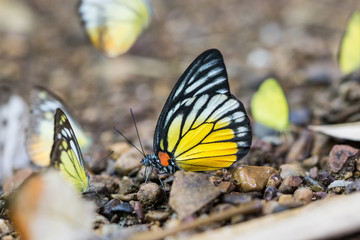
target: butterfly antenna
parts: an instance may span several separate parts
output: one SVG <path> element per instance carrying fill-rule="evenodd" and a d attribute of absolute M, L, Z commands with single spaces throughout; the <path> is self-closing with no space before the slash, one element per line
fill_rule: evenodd
<path fill-rule="evenodd" d="M 134 145 L 126 136 L 115 127 L 112 128 L 117 132 L 131 145 L 137 150 L 145 157 L 145 154 Z"/>
<path fill-rule="evenodd" d="M 145 152 L 140 138 L 136 122 L 132 109 L 131 107 L 130 109 L 131 115 L 134 123 L 137 135 L 142 151 L 144 156 L 145 156 Z"/>

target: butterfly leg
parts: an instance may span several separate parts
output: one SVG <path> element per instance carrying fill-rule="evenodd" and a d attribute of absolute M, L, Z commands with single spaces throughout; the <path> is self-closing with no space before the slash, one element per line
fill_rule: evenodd
<path fill-rule="evenodd" d="M 168 202 L 167 194 L 165 188 L 165 187 L 160 177 L 160 174 L 157 174 L 158 178 L 159 181 L 164 192 L 164 197 L 165 195 L 166 202 Z"/>
<path fill-rule="evenodd" d="M 146 174 L 145 181 L 146 184 L 149 178 L 150 175 L 150 179 L 153 171 L 153 167 L 151 167 L 150 171 L 147 171 L 148 167 L 149 166 L 146 166 L 145 171 L 145 176 Z"/>

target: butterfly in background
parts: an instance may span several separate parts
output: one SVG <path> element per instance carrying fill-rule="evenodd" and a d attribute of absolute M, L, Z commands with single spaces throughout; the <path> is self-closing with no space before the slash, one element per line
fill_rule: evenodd
<path fill-rule="evenodd" d="M 79 192 L 84 192 L 88 187 L 89 177 L 85 171 L 84 166 L 84 162 L 80 148 L 76 138 L 75 133 L 65 113 L 59 108 L 57 108 L 54 119 L 54 127 L 53 144 L 50 157 L 51 159 L 51 165 L 60 170 L 60 173 L 70 182 L 74 185 Z"/>
<path fill-rule="evenodd" d="M 250 148 L 252 137 L 250 122 L 242 103 L 230 93 L 226 69 L 220 52 L 215 49 L 210 49 L 201 54 L 187 69 L 177 82 L 165 104 L 158 120 L 154 136 L 154 153 L 143 158 L 141 162 L 144 166 L 154 167 L 162 172 L 171 174 L 180 169 L 187 171 L 208 171 L 226 168 L 247 154 Z"/>
<path fill-rule="evenodd" d="M 347 75 L 355 71 L 360 69 L 360 11 L 354 11 L 348 22 L 346 30 L 341 42 L 338 56 L 339 66 L 343 74 Z"/>
<path fill-rule="evenodd" d="M 92 43 L 97 49 L 101 50 L 109 57 L 116 57 L 128 51 L 145 28 L 149 25 L 151 13 L 150 5 L 147 0 L 82 0 L 79 8 L 79 12 L 84 23 L 88 35 Z"/>
<path fill-rule="evenodd" d="M 251 111 L 254 118 L 256 122 L 261 124 L 269 128 L 274 129 L 281 132 L 287 131 L 290 125 L 289 118 L 289 109 L 287 101 L 283 90 L 277 81 L 273 78 L 268 78 L 261 84 L 257 92 L 253 96 L 251 102 Z"/>
<path fill-rule="evenodd" d="M 50 163 L 50 154 L 53 142 L 54 116 L 57 108 L 61 108 L 67 115 L 76 135 L 78 138 L 79 145 L 83 152 L 87 152 L 93 140 L 87 135 L 71 115 L 68 109 L 56 95 L 41 87 L 35 87 L 32 91 L 30 95 L 31 113 L 29 126 L 26 139 L 26 145 L 30 158 L 36 165 L 43 166 L 48 166 Z"/>
<path fill-rule="evenodd" d="M 25 138 L 26 136 L 25 131 L 29 121 L 28 111 L 29 112 L 27 104 L 22 97 L 12 91 L 12 89 L 7 86 L 0 83 L 0 182 L 6 177 L 11 176 L 16 168 L 17 169 L 26 167 L 29 163 L 29 158 L 28 158 L 25 146 Z"/>

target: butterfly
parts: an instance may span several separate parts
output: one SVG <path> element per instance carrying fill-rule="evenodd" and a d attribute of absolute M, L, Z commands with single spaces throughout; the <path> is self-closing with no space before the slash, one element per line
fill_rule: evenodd
<path fill-rule="evenodd" d="M 163 108 L 157 123 L 154 136 L 154 153 L 146 156 L 140 161 L 143 165 L 156 168 L 162 172 L 172 174 L 178 170 L 193 171 L 208 171 L 226 168 L 247 154 L 250 148 L 252 137 L 250 122 L 242 103 L 230 93 L 226 69 L 221 53 L 215 49 L 210 49 L 198 56 L 182 75 L 171 92 Z"/>
<path fill-rule="evenodd" d="M 61 174 L 74 185 L 79 192 L 84 192 L 88 187 L 89 177 L 84 168 L 84 162 L 80 148 L 76 138 L 75 133 L 65 113 L 59 108 L 57 108 L 54 119 L 54 137 L 53 144 L 50 156 L 51 161 L 51 165 L 59 169 Z"/>
<path fill-rule="evenodd" d="M 48 166 L 50 163 L 50 153 L 53 141 L 54 116 L 57 108 L 62 108 L 68 117 L 70 122 L 73 127 L 74 131 L 78 137 L 79 145 L 83 152 L 87 152 L 87 151 L 92 143 L 92 140 L 84 131 L 71 115 L 68 109 L 56 95 L 41 87 L 35 87 L 31 92 L 30 96 L 31 108 L 30 124 L 28 128 L 26 140 L 26 146 L 31 160 L 36 164 L 40 166 Z"/>
<path fill-rule="evenodd" d="M 6 177 L 13 175 L 13 170 L 26 167 L 29 163 L 29 159 L 27 155 L 26 149 L 24 144 L 26 135 L 25 133 L 28 123 L 28 108 L 26 103 L 23 98 L 16 94 L 8 87 L 0 84 L 0 155 L 0 182 Z M 1 186 L 0 188 L 0 196 L 1 194 Z M 0 205 L 0 213 L 1 211 L 1 203 Z"/>
<path fill-rule="evenodd" d="M 251 111 L 255 121 L 269 128 L 271 128 L 281 132 L 286 131 L 289 127 L 289 110 L 287 101 L 284 93 L 281 87 L 277 81 L 273 78 L 268 78 L 262 83 L 257 91 L 252 98 L 251 103 Z"/>
<path fill-rule="evenodd" d="M 88 35 L 93 45 L 98 49 L 103 51 L 109 57 L 116 57 L 128 51 L 145 28 L 149 25 L 151 13 L 150 5 L 147 0 L 82 0 L 79 8 L 79 12 L 84 23 Z"/>
<path fill-rule="evenodd" d="M 356 70 L 360 69 L 360 11 L 355 11 L 350 18 L 348 22 L 347 28 L 342 40 L 339 51 L 338 59 L 340 68 L 343 74 L 348 75 Z"/>

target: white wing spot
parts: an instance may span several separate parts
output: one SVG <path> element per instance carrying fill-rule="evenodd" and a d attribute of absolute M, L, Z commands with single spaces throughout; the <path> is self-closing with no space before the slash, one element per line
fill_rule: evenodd
<path fill-rule="evenodd" d="M 201 84 L 203 84 L 210 78 L 218 74 L 218 73 L 223 71 L 223 68 L 217 67 L 219 68 L 215 68 L 208 72 L 206 75 L 199 79 L 195 82 L 186 88 L 185 93 L 188 93 L 193 91 L 198 88 Z"/>
<path fill-rule="evenodd" d="M 241 141 L 237 142 L 237 145 L 240 147 L 248 147 L 249 145 L 250 144 L 246 141 Z"/>
<path fill-rule="evenodd" d="M 197 95 L 215 86 L 216 85 L 220 84 L 226 80 L 227 79 L 223 76 L 221 76 L 217 78 L 213 81 L 197 91 L 194 95 Z M 227 90 L 225 89 L 221 89 L 225 91 L 223 93 L 227 92 Z M 218 89 L 216 92 L 219 91 Z"/>
<path fill-rule="evenodd" d="M 68 131 L 65 130 L 67 129 L 62 129 L 61 132 L 63 136 L 68 137 L 71 135 L 68 135 Z"/>
<path fill-rule="evenodd" d="M 234 110 L 239 107 L 239 102 L 233 99 L 229 99 L 227 102 L 213 113 L 211 117 L 213 119 L 217 119 L 231 111 Z"/>
<path fill-rule="evenodd" d="M 238 127 L 237 129 L 237 133 L 244 133 L 245 131 L 245 134 L 248 130 L 248 128 L 246 127 Z"/>
<path fill-rule="evenodd" d="M 183 89 L 185 84 L 185 83 L 184 79 L 177 89 L 173 97 L 173 99 L 177 97 Z"/>
<path fill-rule="evenodd" d="M 215 93 L 218 93 L 223 94 L 228 92 L 228 90 L 226 89 L 220 89 L 215 91 L 217 92 Z"/>
<path fill-rule="evenodd" d="M 71 140 L 70 143 L 71 148 L 74 152 L 76 156 L 78 159 L 79 161 L 80 159 L 79 154 L 77 150 L 76 146 L 73 140 Z"/>
<path fill-rule="evenodd" d="M 70 138 L 72 135 L 69 129 L 68 128 L 64 128 L 64 129 L 66 132 L 68 137 Z"/>
<path fill-rule="evenodd" d="M 164 125 L 165 127 L 168 123 L 168 122 L 173 114 L 178 110 L 181 104 L 179 101 L 175 106 L 175 107 L 172 108 L 168 113 L 166 117 L 165 123 Z"/>

